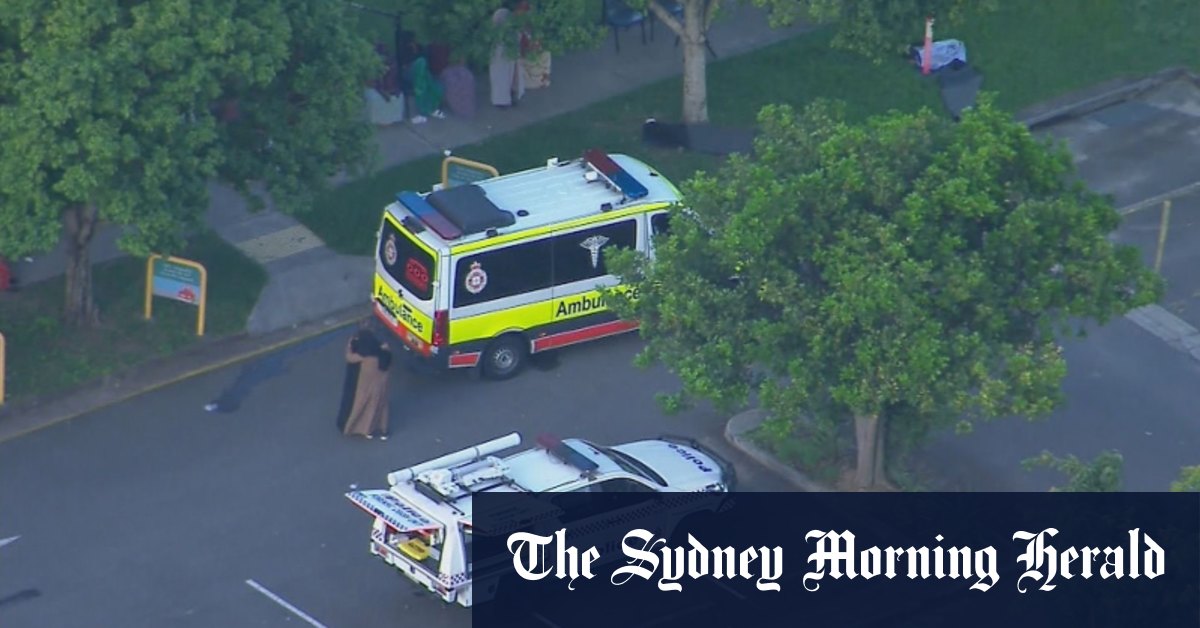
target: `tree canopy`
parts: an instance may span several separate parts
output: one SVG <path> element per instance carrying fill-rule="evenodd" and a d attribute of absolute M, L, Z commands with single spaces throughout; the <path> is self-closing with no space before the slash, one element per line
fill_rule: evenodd
<path fill-rule="evenodd" d="M 119 246 L 135 255 L 176 251 L 186 233 L 201 226 L 208 201 L 207 182 L 218 175 L 245 190 L 248 179 L 264 181 L 279 208 L 299 210 L 340 166 L 357 162 L 365 156 L 370 134 L 364 121 L 361 85 L 382 68 L 367 43 L 349 29 L 342 3 L 297 0 L 157 0 L 150 2 L 76 2 L 72 0 L 9 0 L 0 11 L 0 137 L 6 149 L 0 157 L 0 253 L 14 256 L 51 249 L 65 231 L 68 253 L 66 315 L 74 322 L 94 322 L 88 245 L 101 222 L 128 226 Z"/>
<path fill-rule="evenodd" d="M 451 46 L 453 55 L 477 67 L 486 67 L 495 46 L 504 43 L 514 54 L 522 32 L 543 51 L 555 54 L 595 46 L 605 34 L 597 22 L 598 15 L 593 12 L 595 4 L 589 0 L 546 0 L 534 3 L 532 10 L 524 10 L 520 2 L 499 3 L 493 0 L 457 0 L 453 2 L 442 0 L 395 0 L 386 4 L 400 15 L 404 28 L 413 31 L 430 43 L 444 43 Z M 501 4 L 510 4 L 516 9 L 507 20 L 497 26 L 491 19 Z"/>
<path fill-rule="evenodd" d="M 853 124 L 835 103 L 819 102 L 799 113 L 783 105 L 764 108 L 753 158 L 735 155 L 715 174 L 700 173 L 682 185 L 688 208 L 672 208 L 670 235 L 657 242 L 656 260 L 621 254 L 612 264 L 640 296 L 634 303 L 614 293 L 614 308 L 640 322 L 647 345 L 638 362 L 662 362 L 682 379 L 674 402 L 703 397 L 728 410 L 754 396 L 777 421 L 800 421 L 803 417 L 856 425 L 859 486 L 867 487 L 883 481 L 883 429 L 927 430 L 949 421 L 1016 415 L 1043 416 L 1058 404 L 1065 365 L 1056 336 L 1087 319 L 1102 321 L 1160 297 L 1162 281 L 1142 264 L 1137 250 L 1108 241 L 1120 218 L 1108 200 L 1071 181 L 1073 162 L 1065 150 L 1036 139 L 984 94 L 958 125 L 931 111 L 893 113 Z"/>
<path fill-rule="evenodd" d="M 753 0 L 756 5 L 770 7 L 772 25 L 786 25 L 798 20 L 807 20 L 817 24 L 832 24 L 835 29 L 833 47 L 855 52 L 877 61 L 904 50 L 910 45 L 923 39 L 925 17 L 935 17 L 935 28 L 961 24 L 972 15 L 979 15 L 995 10 L 998 5 L 996 0 Z"/>

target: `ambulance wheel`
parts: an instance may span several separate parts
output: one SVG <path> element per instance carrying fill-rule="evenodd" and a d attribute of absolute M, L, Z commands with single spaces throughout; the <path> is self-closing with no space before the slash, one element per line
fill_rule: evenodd
<path fill-rule="evenodd" d="M 528 355 L 527 342 L 518 334 L 509 334 L 496 339 L 485 349 L 481 362 L 482 373 L 487 379 L 496 380 L 506 380 L 518 374 L 524 366 Z"/>

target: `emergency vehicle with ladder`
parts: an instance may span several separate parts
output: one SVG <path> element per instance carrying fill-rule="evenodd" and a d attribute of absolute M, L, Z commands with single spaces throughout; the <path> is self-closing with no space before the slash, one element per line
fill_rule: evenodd
<path fill-rule="evenodd" d="M 678 189 L 649 165 L 631 157 L 592 149 L 572 161 L 549 160 L 545 166 L 450 187 L 437 186 L 429 193 L 402 192 L 384 210 L 378 235 L 372 300 L 376 317 L 421 361 L 438 369 L 478 368 L 490 379 L 505 379 L 518 373 L 531 354 L 632 331 L 639 325 L 619 319 L 605 304 L 605 291 L 621 283 L 606 267 L 606 252 L 619 248 L 633 249 L 653 257 L 653 237 L 666 232 L 670 206 L 681 202 Z"/>
<path fill-rule="evenodd" d="M 674 493 L 673 498 L 655 502 L 670 510 L 662 514 L 680 518 L 697 512 L 697 502 L 686 494 L 733 491 L 737 478 L 732 466 L 694 440 L 669 436 L 608 447 L 580 439 L 538 438 L 538 446 L 500 458 L 496 454 L 520 446 L 521 435 L 513 433 L 388 474 L 389 489 L 357 490 L 345 494 L 350 501 L 374 518 L 368 551 L 447 602 L 467 607 L 494 597 L 499 582 L 487 564 L 471 564 L 473 534 L 497 533 L 497 529 L 477 530 L 473 517 L 472 496 L 484 492 L 527 493 L 563 493 L 547 502 L 538 500 L 534 514 L 572 525 L 598 518 L 613 519 L 613 511 L 596 512 L 597 501 L 578 494 L 595 492 Z M 524 521 L 514 522 L 512 531 L 520 530 Z M 710 507 L 712 501 L 706 500 L 700 508 Z M 586 534 L 579 542 L 588 543 Z"/>

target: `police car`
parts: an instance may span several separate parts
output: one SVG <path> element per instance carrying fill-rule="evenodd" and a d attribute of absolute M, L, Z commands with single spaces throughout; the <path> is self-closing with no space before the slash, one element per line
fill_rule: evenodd
<path fill-rule="evenodd" d="M 608 447 L 577 439 L 538 438 L 538 446 L 501 458 L 494 455 L 522 444 L 520 434 L 514 433 L 388 474 L 389 489 L 359 490 L 344 494 L 349 500 L 372 517 L 369 551 L 402 574 L 440 597 L 443 601 L 469 607 L 494 595 L 497 583 L 479 575 L 487 571 L 471 564 L 471 544 L 475 529 L 471 496 L 482 492 L 537 493 L 634 492 L 667 493 L 732 492 L 737 479 L 732 466 L 693 440 L 669 436 Z M 672 515 L 685 516 L 696 510 L 684 499 L 669 501 Z M 559 511 L 547 514 L 566 523 L 577 523 L 586 519 L 566 517 Z M 585 516 L 612 517 L 608 511 Z"/>
<path fill-rule="evenodd" d="M 437 369 L 479 368 L 490 379 L 506 379 L 520 372 L 529 355 L 632 331 L 638 323 L 621 320 L 605 305 L 605 292 L 621 282 L 606 269 L 606 254 L 617 249 L 632 249 L 652 257 L 654 236 L 667 232 L 669 208 L 681 201 L 678 189 L 651 166 L 629 156 L 590 150 L 572 161 L 549 160 L 545 166 L 423 193 L 402 192 L 384 210 L 378 234 L 372 299 L 375 315 L 419 361 Z"/>

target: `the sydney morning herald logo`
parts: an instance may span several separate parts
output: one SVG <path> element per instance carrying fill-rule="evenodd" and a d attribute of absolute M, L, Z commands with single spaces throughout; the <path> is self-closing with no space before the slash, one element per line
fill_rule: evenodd
<path fill-rule="evenodd" d="M 805 542 L 814 546 L 807 558 L 803 586 L 809 592 L 817 591 L 823 578 L 843 579 L 959 579 L 971 582 L 969 589 L 986 593 L 999 582 L 997 550 L 991 545 L 980 549 L 942 546 L 943 535 L 935 535 L 936 545 L 916 547 L 870 547 L 858 550 L 853 532 L 812 530 L 805 535 Z M 628 560 L 611 574 L 610 583 L 621 586 L 634 578 L 656 580 L 661 591 L 682 591 L 681 580 L 702 578 L 754 580 L 759 591 L 780 592 L 784 566 L 784 547 L 708 547 L 689 533 L 686 546 L 670 547 L 667 541 L 644 529 L 633 529 L 622 538 L 621 551 Z M 1020 593 L 1055 590 L 1060 579 L 1155 579 L 1165 572 L 1165 554 L 1162 547 L 1138 528 L 1129 530 L 1123 546 L 1058 548 L 1050 543 L 1059 530 L 1048 528 L 1039 532 L 1016 531 L 1011 538 L 1021 550 L 1016 562 L 1025 570 L 1014 583 Z M 506 544 L 518 576 L 531 582 L 549 577 L 567 581 L 567 588 L 574 591 L 577 578 L 594 579 L 593 564 L 602 557 L 594 546 L 582 551 L 567 543 L 565 527 L 549 537 L 522 531 L 508 535 Z"/>

